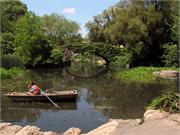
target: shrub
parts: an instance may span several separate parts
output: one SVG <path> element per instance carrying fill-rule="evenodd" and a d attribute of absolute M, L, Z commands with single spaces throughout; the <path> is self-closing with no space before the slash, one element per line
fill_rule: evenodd
<path fill-rule="evenodd" d="M 0 73 L 1 79 L 10 79 L 12 76 L 13 75 L 9 73 L 11 72 L 7 72 L 7 70 L 3 68 L 0 68 Z"/>
<path fill-rule="evenodd" d="M 163 62 L 164 62 L 166 67 L 178 67 L 179 65 L 179 53 L 178 46 L 177 45 L 173 45 L 165 44 L 164 46 L 163 44 L 164 53 L 162 57 L 163 58 Z"/>
<path fill-rule="evenodd" d="M 79 54 L 74 57 L 73 60 L 81 63 L 90 63 L 90 54 L 86 53 L 82 54 Z"/>
<path fill-rule="evenodd" d="M 53 49 L 51 52 L 50 58 L 47 60 L 48 65 L 49 64 L 53 64 L 57 65 L 61 63 L 62 62 L 63 54 L 63 50 L 57 49 Z"/>
<path fill-rule="evenodd" d="M 24 74 L 24 70 L 23 70 L 19 68 L 14 68 L 16 67 L 10 69 L 0 68 L 0 75 L 1 79 L 9 79 L 13 77 L 19 75 L 17 76 Z"/>
<path fill-rule="evenodd" d="M 15 48 L 14 41 L 14 34 L 12 33 L 2 33 L 1 36 L 1 42 L 0 40 L 2 47 L 1 45 L 2 49 L 1 47 L 2 51 L 2 53 L 5 54 L 12 54 L 14 51 L 14 46 Z"/>
<path fill-rule="evenodd" d="M 18 67 L 23 67 L 23 63 L 20 57 L 19 57 L 15 55 L 3 55 L 1 58 L 1 66 L 5 68 Z"/>
<path fill-rule="evenodd" d="M 178 94 L 171 93 L 167 93 L 165 94 L 160 95 L 162 96 L 157 97 L 154 99 L 152 101 L 147 107 L 147 109 L 160 109 L 162 112 L 162 110 L 170 113 L 174 113 L 180 111 L 180 102 L 179 104 L 180 95 Z"/>
<path fill-rule="evenodd" d="M 132 57 L 133 56 L 129 53 L 125 54 L 127 55 L 120 56 L 116 56 L 114 57 L 112 62 L 110 63 L 110 67 L 113 69 L 118 69 L 123 68 L 128 66 L 129 67 L 128 65 L 130 64 Z"/>

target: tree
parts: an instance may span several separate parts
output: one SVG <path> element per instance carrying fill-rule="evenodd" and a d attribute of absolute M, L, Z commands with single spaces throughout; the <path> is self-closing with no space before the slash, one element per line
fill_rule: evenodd
<path fill-rule="evenodd" d="M 2 0 L 0 1 L 1 17 L 1 40 L 2 54 L 12 54 L 14 51 L 15 46 L 14 41 L 15 31 L 15 27 L 18 20 L 28 12 L 27 9 L 26 5 L 24 4 L 20 1 L 14 1 Z"/>
<path fill-rule="evenodd" d="M 164 44 L 163 46 L 164 50 L 163 57 L 162 55 L 163 61 L 166 67 L 179 67 L 179 48 L 176 44 L 172 45 L 174 44 Z"/>
<path fill-rule="evenodd" d="M 42 25 L 39 17 L 35 15 L 36 14 L 30 12 L 30 13 L 27 14 L 19 20 L 16 26 L 16 30 L 15 43 L 17 47 L 16 50 L 15 49 L 17 55 L 21 56 L 21 57 L 23 61 L 26 66 L 40 66 L 46 64 L 46 60 L 50 57 L 52 49 L 52 48 L 49 43 L 44 36 L 43 33 L 41 26 Z"/>
<path fill-rule="evenodd" d="M 26 5 L 21 2 L 22 1 L 16 1 L 2 0 L 0 1 L 1 13 L 1 32 L 14 32 L 14 28 L 15 24 L 19 18 L 23 16 L 27 13 L 27 9 Z"/>
<path fill-rule="evenodd" d="M 179 1 L 174 1 L 170 4 L 172 4 L 171 9 L 169 15 L 170 13 L 169 19 L 170 17 L 171 22 L 168 22 L 170 34 L 169 39 L 170 37 L 170 42 L 166 43 L 162 45 L 163 54 L 162 57 L 162 61 L 164 62 L 165 66 L 172 67 L 178 67 L 179 65 L 179 44 L 178 46 L 179 40 L 179 30 L 178 32 L 180 23 L 179 11 L 178 13 L 179 9 L 179 3 L 180 5 Z"/>
<path fill-rule="evenodd" d="M 173 1 L 171 9 L 171 13 L 170 16 L 172 21 L 173 22 L 169 24 L 171 33 L 171 37 L 172 41 L 176 44 L 178 44 L 179 39 L 180 35 L 179 31 L 180 23 L 179 9 L 180 3 L 179 1 Z"/>
<path fill-rule="evenodd" d="M 90 40 L 90 41 L 95 42 L 108 42 L 106 43 L 111 42 L 108 40 L 110 40 L 108 36 L 106 35 L 105 35 L 104 31 L 107 26 L 108 28 L 108 24 L 109 26 L 111 22 L 114 17 L 115 8 L 111 8 L 107 10 L 104 10 L 102 14 L 95 16 L 94 15 L 93 21 L 89 21 L 86 25 L 86 26 L 89 31 L 88 36 Z"/>
<path fill-rule="evenodd" d="M 65 18 L 66 17 L 53 13 L 55 14 L 48 15 L 44 15 L 42 18 L 41 16 L 42 24 L 43 31 L 46 37 L 50 40 L 52 44 L 57 46 L 70 42 L 78 42 L 82 40 L 81 36 L 78 32 L 79 30 L 79 26 L 76 22 L 72 21 L 69 20 Z"/>
<path fill-rule="evenodd" d="M 121 45 L 125 46 L 133 56 L 132 64 L 135 66 L 142 65 L 148 66 L 151 65 L 158 65 L 162 64 L 161 57 L 163 53 L 161 45 L 172 41 L 170 33 L 175 36 L 175 32 L 170 32 L 171 31 L 176 31 L 178 27 L 177 22 L 179 21 L 171 21 L 174 20 L 178 20 L 176 16 L 171 20 L 171 10 L 173 2 L 169 1 L 162 1 L 158 0 L 152 1 L 145 1 L 147 0 L 141 1 L 131 0 L 125 1 L 125 0 L 120 2 L 114 6 L 106 10 L 101 14 L 94 17 L 92 21 L 88 22 L 86 25 L 90 33 L 88 33 L 90 41 L 110 43 L 112 44 Z M 170 26 L 172 26 L 172 22 L 174 22 L 174 27 L 170 31 Z"/>

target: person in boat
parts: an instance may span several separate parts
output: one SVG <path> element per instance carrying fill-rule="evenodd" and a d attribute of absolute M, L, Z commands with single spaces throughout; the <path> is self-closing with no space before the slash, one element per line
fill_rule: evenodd
<path fill-rule="evenodd" d="M 33 81 L 28 87 L 29 92 L 26 93 L 29 95 L 39 95 L 41 92 L 39 85 L 38 87 Z"/>

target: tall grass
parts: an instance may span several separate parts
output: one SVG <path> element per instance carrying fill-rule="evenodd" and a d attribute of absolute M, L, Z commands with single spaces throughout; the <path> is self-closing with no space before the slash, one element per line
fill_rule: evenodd
<path fill-rule="evenodd" d="M 0 75 L 1 79 L 11 79 L 13 77 L 22 75 L 26 72 L 22 69 L 18 68 L 14 68 L 16 67 L 10 69 L 0 68 Z"/>
<path fill-rule="evenodd" d="M 128 70 L 118 71 L 116 74 L 116 78 L 117 78 L 123 81 L 137 82 L 144 83 L 150 83 L 155 81 L 156 79 L 156 77 L 152 74 L 154 71 L 167 70 L 176 70 L 180 71 L 180 69 L 179 68 L 175 68 L 159 67 L 136 67 L 138 68 L 133 68 Z"/>

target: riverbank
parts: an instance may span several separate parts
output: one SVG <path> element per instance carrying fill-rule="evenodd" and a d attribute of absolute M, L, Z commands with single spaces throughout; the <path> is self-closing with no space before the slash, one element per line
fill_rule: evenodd
<path fill-rule="evenodd" d="M 137 67 L 135 68 L 129 69 L 127 70 L 119 71 L 115 74 L 116 78 L 122 81 L 130 82 L 143 83 L 151 83 L 155 82 L 157 77 L 154 74 L 153 76 L 153 72 L 158 71 L 169 70 L 180 71 L 180 68 L 176 68 L 162 67 Z"/>
<path fill-rule="evenodd" d="M 150 135 L 154 134 L 161 135 L 179 135 L 180 131 L 180 113 L 172 114 L 170 114 L 166 112 L 161 112 L 158 110 L 149 110 L 144 113 L 144 117 L 141 119 L 129 119 L 125 120 L 121 119 L 110 119 L 108 123 L 104 124 L 93 130 L 87 133 L 83 134 L 81 133 L 81 129 L 77 128 L 71 128 L 63 133 L 64 132 L 59 132 L 59 133 L 51 131 L 47 131 L 45 132 L 41 131 L 38 127 L 34 126 L 29 126 L 22 127 L 17 125 L 13 125 L 10 123 L 1 123 L 0 126 L 0 131 L 1 135 L 27 135 L 31 134 L 36 135 L 103 135 Z"/>

